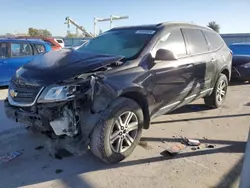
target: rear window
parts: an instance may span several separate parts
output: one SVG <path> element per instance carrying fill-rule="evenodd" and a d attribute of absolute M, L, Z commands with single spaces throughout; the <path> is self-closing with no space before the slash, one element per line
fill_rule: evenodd
<path fill-rule="evenodd" d="M 232 50 L 233 54 L 238 55 L 250 55 L 250 45 L 231 45 L 228 47 Z"/>
<path fill-rule="evenodd" d="M 216 50 L 222 47 L 223 46 L 223 42 L 220 36 L 217 34 L 216 33 L 207 31 L 203 31 L 203 32 L 206 36 L 210 44 L 212 52 L 214 50 Z"/>
<path fill-rule="evenodd" d="M 7 56 L 7 44 L 5 43 L 0 43 L 0 58 L 6 58 Z"/>

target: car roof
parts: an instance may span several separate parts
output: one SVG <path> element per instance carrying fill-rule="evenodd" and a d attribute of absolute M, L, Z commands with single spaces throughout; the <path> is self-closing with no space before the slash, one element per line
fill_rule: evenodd
<path fill-rule="evenodd" d="M 47 44 L 45 42 L 40 39 L 21 39 L 7 38 L 0 38 L 0 42 L 21 42 L 19 41 L 24 42 L 32 43 L 41 44 Z"/>
<path fill-rule="evenodd" d="M 140 25 L 130 26 L 116 27 L 110 30 L 128 29 L 154 29 L 156 30 L 169 27 L 177 27 L 186 26 L 202 29 L 206 30 L 213 31 L 211 28 L 198 25 L 193 23 L 183 22 L 162 22 L 162 23 L 146 25 Z"/>

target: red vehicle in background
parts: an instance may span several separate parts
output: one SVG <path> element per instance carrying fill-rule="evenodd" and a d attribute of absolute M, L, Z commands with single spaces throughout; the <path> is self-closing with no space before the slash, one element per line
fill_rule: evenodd
<path fill-rule="evenodd" d="M 51 46 L 52 50 L 60 50 L 62 47 L 61 46 L 54 38 L 50 37 L 46 37 L 36 36 L 38 37 L 34 36 L 19 36 L 14 38 L 21 39 L 38 39 L 42 40 L 47 43 L 47 44 Z"/>

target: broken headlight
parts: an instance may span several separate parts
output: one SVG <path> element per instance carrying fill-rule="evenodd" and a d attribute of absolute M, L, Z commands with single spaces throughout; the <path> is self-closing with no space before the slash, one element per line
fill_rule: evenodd
<path fill-rule="evenodd" d="M 76 91 L 76 87 L 78 86 L 72 85 L 68 86 L 61 86 L 49 87 L 44 90 L 41 95 L 38 99 L 38 103 L 56 102 L 69 100 L 70 99 L 74 98 L 75 95 L 74 94 Z"/>

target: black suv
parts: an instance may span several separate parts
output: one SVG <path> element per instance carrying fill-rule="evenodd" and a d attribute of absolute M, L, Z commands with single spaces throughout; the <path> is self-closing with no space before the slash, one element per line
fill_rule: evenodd
<path fill-rule="evenodd" d="M 193 101 L 200 98 L 204 98 L 205 103 L 216 108 L 221 106 L 225 99 L 231 74 L 231 67 L 232 55 L 219 34 L 208 28 L 186 23 L 162 23 L 153 25 L 114 28 L 94 38 L 77 50 L 67 49 L 54 52 L 49 52 L 35 59 L 18 70 L 13 77 L 9 86 L 8 97 L 5 101 L 5 110 L 8 117 L 26 125 L 32 130 L 46 134 L 50 139 L 55 152 L 59 149 L 63 148 L 74 154 L 81 154 L 89 148 L 98 157 L 108 163 L 117 163 L 130 155 L 140 140 L 142 129 L 148 129 L 152 118 L 162 115 Z"/>

